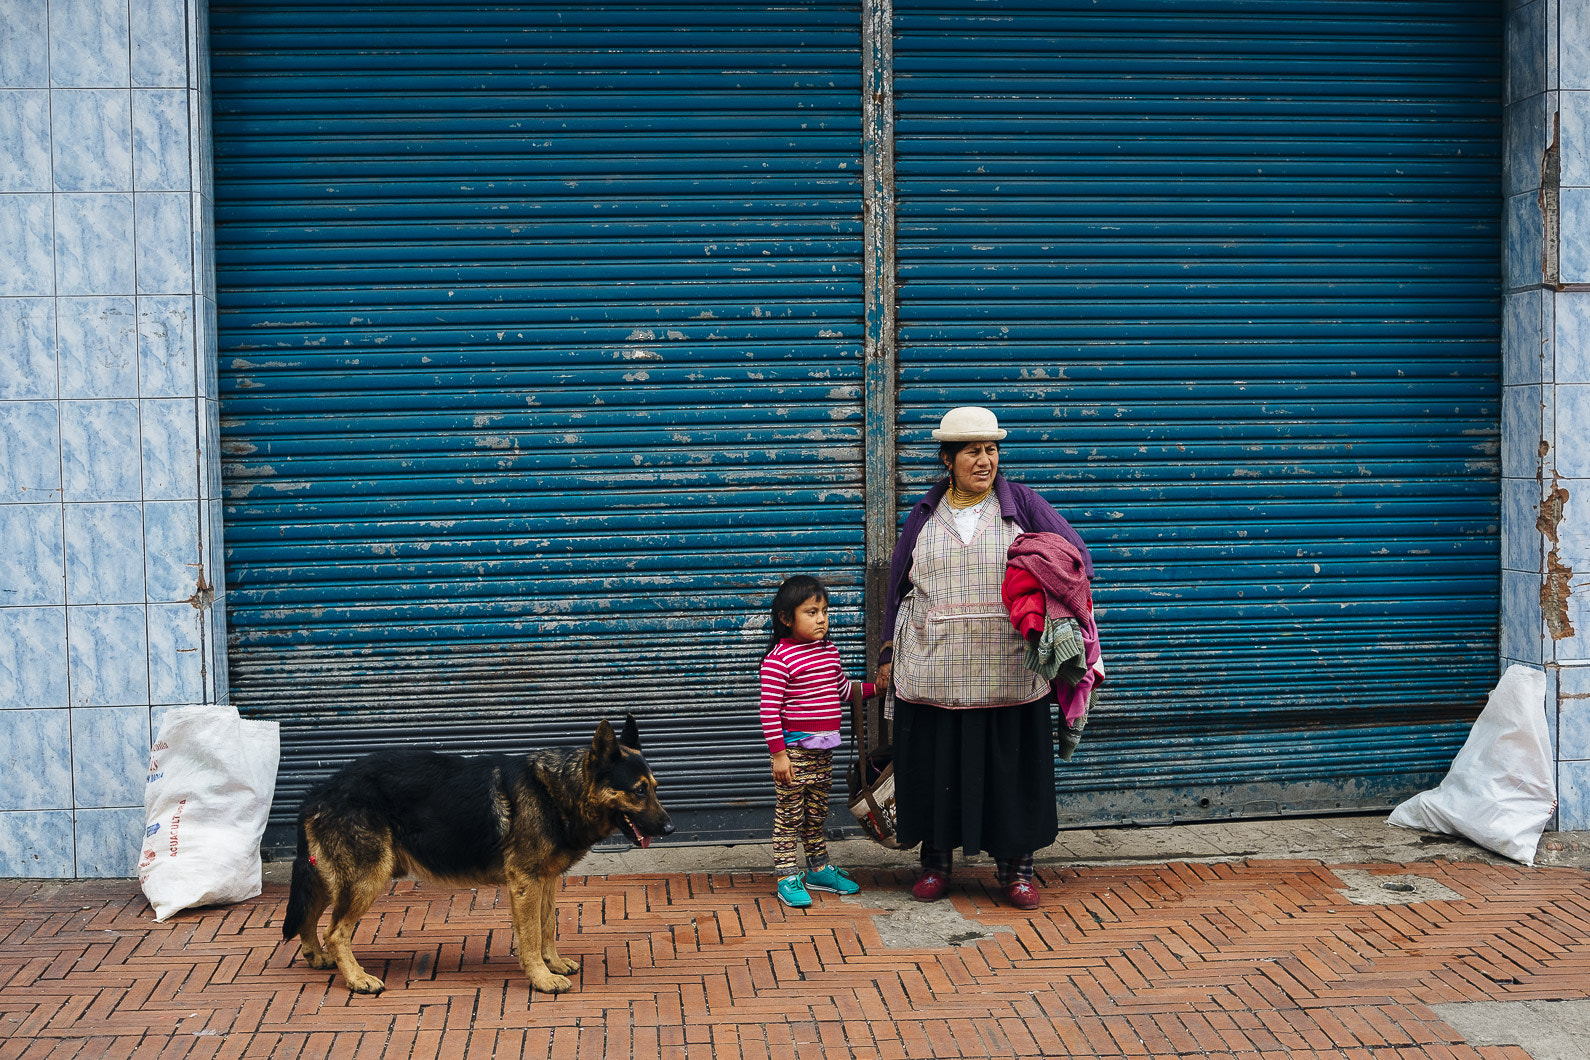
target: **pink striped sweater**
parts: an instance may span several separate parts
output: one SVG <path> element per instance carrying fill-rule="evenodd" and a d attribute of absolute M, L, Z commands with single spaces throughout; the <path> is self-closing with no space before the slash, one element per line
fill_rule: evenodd
<path fill-rule="evenodd" d="M 831 641 L 801 642 L 785 637 L 763 660 L 760 671 L 760 718 L 770 755 L 785 750 L 785 732 L 822 733 L 840 730 L 842 705 L 852 694 L 852 681 L 844 672 L 837 647 Z M 864 682 L 862 686 L 866 698 L 875 695 L 875 685 Z"/>

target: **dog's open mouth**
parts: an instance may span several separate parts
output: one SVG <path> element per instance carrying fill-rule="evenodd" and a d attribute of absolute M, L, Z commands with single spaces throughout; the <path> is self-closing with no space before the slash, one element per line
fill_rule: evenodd
<path fill-rule="evenodd" d="M 618 818 L 621 829 L 631 840 L 635 844 L 643 848 L 649 847 L 652 838 L 643 834 L 628 815 L 620 813 Z"/>

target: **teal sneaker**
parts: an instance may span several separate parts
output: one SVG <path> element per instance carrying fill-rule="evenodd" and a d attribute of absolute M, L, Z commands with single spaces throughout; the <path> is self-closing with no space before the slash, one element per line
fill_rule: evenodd
<path fill-rule="evenodd" d="M 803 882 L 801 874 L 797 873 L 782 878 L 777 882 L 776 893 L 780 901 L 787 906 L 794 908 L 806 908 L 812 906 L 812 900 Z"/>
<path fill-rule="evenodd" d="M 804 884 L 808 889 L 845 895 L 856 894 L 861 888 L 848 873 L 834 865 L 828 864 L 817 870 L 805 872 Z"/>

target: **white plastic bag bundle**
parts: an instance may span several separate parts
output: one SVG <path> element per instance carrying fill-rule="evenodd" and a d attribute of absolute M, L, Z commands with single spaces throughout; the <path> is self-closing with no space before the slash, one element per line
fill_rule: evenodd
<path fill-rule="evenodd" d="M 210 704 L 175 708 L 166 714 L 151 754 L 145 796 L 146 826 L 138 872 L 141 886 L 159 922 L 186 908 L 235 902 L 259 895 L 262 889 L 260 845 L 273 795 L 279 757 L 279 725 L 275 722 L 244 720 L 233 706 Z"/>
<path fill-rule="evenodd" d="M 1539 840 L 1556 807 L 1554 766 L 1545 717 L 1546 678 L 1544 672 L 1516 664 L 1505 671 L 1440 786 L 1411 797 L 1392 811 L 1389 824 L 1466 837 L 1487 849 L 1532 866 Z"/>

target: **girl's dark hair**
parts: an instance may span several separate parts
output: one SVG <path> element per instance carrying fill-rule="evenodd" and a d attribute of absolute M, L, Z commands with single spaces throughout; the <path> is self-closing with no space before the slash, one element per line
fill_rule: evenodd
<path fill-rule="evenodd" d="M 792 627 L 779 616 L 788 614 L 792 616 L 799 607 L 814 598 L 826 602 L 829 596 L 827 588 L 818 578 L 808 575 L 795 575 L 788 578 L 782 583 L 771 604 L 771 631 L 767 650 L 771 652 L 782 639 L 792 635 Z"/>

